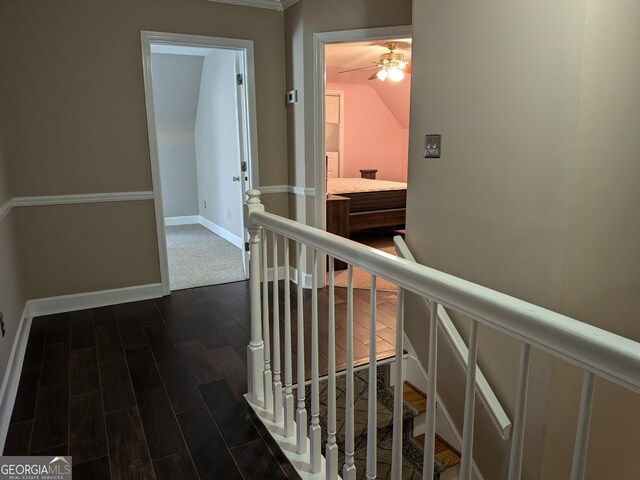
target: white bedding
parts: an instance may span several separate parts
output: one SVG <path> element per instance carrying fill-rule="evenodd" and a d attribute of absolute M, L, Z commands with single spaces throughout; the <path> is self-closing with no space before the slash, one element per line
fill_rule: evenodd
<path fill-rule="evenodd" d="M 406 190 L 407 186 L 406 183 L 390 181 L 359 178 L 327 178 L 327 190 L 329 194 L 334 194 L 338 195 L 348 193 L 384 191 L 395 190 Z"/>

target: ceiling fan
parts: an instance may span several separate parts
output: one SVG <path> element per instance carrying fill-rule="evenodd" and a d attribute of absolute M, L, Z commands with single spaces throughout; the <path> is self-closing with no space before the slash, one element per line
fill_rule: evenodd
<path fill-rule="evenodd" d="M 380 55 L 379 62 L 372 62 L 375 66 L 369 66 L 338 72 L 343 73 L 373 68 L 378 68 L 378 71 L 371 75 L 368 80 L 378 79 L 384 81 L 388 78 L 393 81 L 397 82 L 403 79 L 405 74 L 411 74 L 411 67 L 409 63 L 404 60 L 404 54 L 395 52 L 398 46 L 398 42 L 387 42 L 385 45 L 389 51 Z"/>

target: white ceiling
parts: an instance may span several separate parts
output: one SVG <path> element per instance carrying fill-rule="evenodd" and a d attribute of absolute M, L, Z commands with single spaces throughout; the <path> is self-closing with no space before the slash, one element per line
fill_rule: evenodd
<path fill-rule="evenodd" d="M 393 39 L 361 42 L 355 43 L 327 44 L 325 48 L 325 62 L 327 67 L 333 67 L 341 70 L 345 70 L 369 66 L 375 67 L 372 62 L 377 62 L 381 54 L 388 52 L 385 43 L 392 41 L 397 41 L 399 45 L 396 51 L 405 55 L 405 60 L 411 61 L 411 38 L 404 39 Z"/>

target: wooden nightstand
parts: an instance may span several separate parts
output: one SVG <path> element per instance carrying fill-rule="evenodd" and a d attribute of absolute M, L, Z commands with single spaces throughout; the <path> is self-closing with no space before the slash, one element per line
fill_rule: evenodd
<path fill-rule="evenodd" d="M 376 169 L 360 169 L 361 177 L 361 178 L 372 179 L 376 179 L 376 174 L 378 170 Z"/>

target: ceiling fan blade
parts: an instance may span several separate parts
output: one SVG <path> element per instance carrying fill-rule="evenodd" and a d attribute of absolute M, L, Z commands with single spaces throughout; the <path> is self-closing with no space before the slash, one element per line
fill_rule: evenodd
<path fill-rule="evenodd" d="M 352 69 L 347 70 L 338 72 L 339 74 L 346 73 L 356 71 L 373 68 L 377 68 L 376 64 L 371 66 L 369 66 Z"/>
<path fill-rule="evenodd" d="M 375 73 L 368 78 L 368 80 L 373 80 L 377 78 L 377 76 L 378 72 Z"/>

